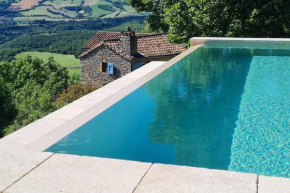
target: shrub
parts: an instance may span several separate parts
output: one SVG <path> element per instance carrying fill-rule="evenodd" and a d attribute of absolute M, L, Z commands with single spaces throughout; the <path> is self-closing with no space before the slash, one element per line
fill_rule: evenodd
<path fill-rule="evenodd" d="M 91 92 L 97 89 L 99 87 L 87 85 L 72 85 L 67 88 L 67 89 L 63 91 L 63 93 L 59 95 L 55 102 L 57 107 L 60 108 L 80 98 L 85 95 L 86 95 Z"/>

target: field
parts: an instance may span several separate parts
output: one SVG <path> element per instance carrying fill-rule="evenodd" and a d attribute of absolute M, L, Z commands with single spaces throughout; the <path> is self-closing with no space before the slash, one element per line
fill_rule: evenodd
<path fill-rule="evenodd" d="M 69 75 L 72 76 L 75 74 L 78 75 L 80 75 L 80 68 L 71 68 L 73 69 L 68 69 Z"/>
<path fill-rule="evenodd" d="M 47 60 L 49 57 L 53 57 L 57 63 L 58 63 L 68 68 L 69 74 L 71 76 L 74 74 L 80 74 L 80 69 L 78 68 L 69 68 L 72 67 L 79 67 L 80 65 L 80 60 L 75 58 L 73 55 L 65 55 L 52 53 L 46 52 L 23 52 L 21 53 L 16 55 L 15 58 L 24 58 L 29 55 L 30 56 L 35 58 L 35 57 L 43 59 L 43 60 Z"/>
<path fill-rule="evenodd" d="M 64 20 L 85 19 L 108 18 L 115 18 L 135 16 L 143 16 L 147 13 L 138 13 L 128 4 L 127 0 L 16 0 L 12 1 L 0 0 L 0 15 L 7 19 L 11 19 L 15 21 L 27 21 L 40 20 L 55 21 Z"/>
<path fill-rule="evenodd" d="M 20 12 L 22 13 L 17 14 L 17 16 L 22 17 L 44 17 L 45 20 L 45 17 L 58 19 L 63 18 L 63 16 L 59 14 L 54 14 L 48 11 L 50 7 L 51 6 L 41 6 L 37 7 L 28 11 Z"/>
<path fill-rule="evenodd" d="M 26 10 L 38 5 L 40 0 L 22 0 L 16 3 L 12 3 L 8 9 L 6 10 L 11 11 L 15 11 Z"/>

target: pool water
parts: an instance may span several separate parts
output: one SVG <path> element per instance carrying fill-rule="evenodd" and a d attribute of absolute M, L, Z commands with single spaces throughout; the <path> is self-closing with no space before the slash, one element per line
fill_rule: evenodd
<path fill-rule="evenodd" d="M 206 45 L 196 50 L 124 98 L 46 150 L 52 152 L 132 160 L 147 162 L 181 165 L 247 172 L 252 172 L 267 175 L 290 177 L 290 55 L 290 50 L 250 48 L 218 47 Z"/>

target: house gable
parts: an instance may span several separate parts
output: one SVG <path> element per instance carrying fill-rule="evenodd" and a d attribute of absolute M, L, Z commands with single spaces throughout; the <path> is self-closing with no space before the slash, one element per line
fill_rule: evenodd
<path fill-rule="evenodd" d="M 84 57 L 81 58 L 81 84 L 86 85 L 95 85 L 102 86 L 114 80 L 131 72 L 131 62 L 127 59 L 121 56 L 115 52 L 115 51 L 104 45 L 102 45 Z M 114 65 L 114 73 L 115 74 L 111 75 L 106 72 L 102 72 L 102 62 L 104 62 L 105 61 L 108 63 L 113 63 Z"/>

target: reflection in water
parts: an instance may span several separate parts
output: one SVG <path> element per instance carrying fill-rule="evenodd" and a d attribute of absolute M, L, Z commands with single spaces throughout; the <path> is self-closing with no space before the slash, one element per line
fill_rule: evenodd
<path fill-rule="evenodd" d="M 151 162 L 175 164 L 221 169 L 227 169 L 230 161 L 231 142 L 239 109 L 240 102 L 246 77 L 252 58 L 251 50 L 245 49 L 223 49 L 202 47 L 192 53 L 108 109 L 51 147 L 47 151 L 67 153 L 71 154 L 95 156 Z"/>
<path fill-rule="evenodd" d="M 175 151 L 175 160 L 177 164 L 226 169 L 230 160 L 230 149 L 233 132 L 237 118 L 240 100 L 249 66 L 252 57 L 249 50 L 219 49 L 211 49 L 203 48 L 198 50 L 193 54 L 187 57 L 148 83 L 144 89 L 148 89 L 149 94 L 154 97 L 155 105 L 153 112 L 154 116 L 154 120 L 148 124 L 149 136 L 151 141 L 162 144 L 174 145 Z"/>

